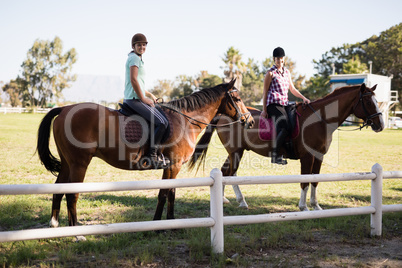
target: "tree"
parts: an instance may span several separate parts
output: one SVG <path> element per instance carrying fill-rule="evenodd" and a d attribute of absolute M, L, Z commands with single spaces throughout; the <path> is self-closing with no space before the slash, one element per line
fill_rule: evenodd
<path fill-rule="evenodd" d="M 70 82 L 76 81 L 76 76 L 70 74 L 73 65 L 76 61 L 77 55 L 75 49 L 73 48 L 63 54 L 62 52 L 63 48 L 61 39 L 56 36 L 53 41 L 36 40 L 27 54 L 27 58 L 22 64 L 22 75 L 19 79 L 26 82 L 25 83 L 24 87 L 20 87 L 28 97 L 30 106 L 45 106 L 47 102 L 52 100 L 52 98 L 59 99 L 62 95 L 62 90 L 70 86 Z"/>
<path fill-rule="evenodd" d="M 333 48 L 329 51 L 323 54 L 321 59 L 317 61 L 315 59 L 313 62 L 318 75 L 323 77 L 318 80 L 329 79 L 329 77 L 332 73 L 332 65 L 334 65 L 336 73 L 346 73 L 351 70 L 346 69 L 351 67 L 353 59 L 358 57 L 362 64 L 367 64 L 369 60 L 373 62 L 372 69 L 372 73 L 387 76 L 393 76 L 392 83 L 392 90 L 398 90 L 400 103 L 402 103 L 402 49 L 401 45 L 402 41 L 402 23 L 382 32 L 378 37 L 374 35 L 366 40 L 355 44 L 345 44 L 342 46 L 337 48 Z M 317 79 L 313 77 L 312 79 Z M 315 90 L 311 88 L 310 90 Z"/>
<path fill-rule="evenodd" d="M 174 86 L 174 82 L 170 80 L 158 80 L 157 83 L 150 91 L 151 92 L 158 98 L 162 98 L 167 100 L 168 101 L 170 100 L 171 94 L 173 90 Z"/>
<path fill-rule="evenodd" d="M 343 64 L 343 73 L 346 74 L 356 74 L 367 73 L 368 71 L 367 65 L 366 64 L 361 62 L 358 55 L 355 56 L 357 57 L 354 57 L 350 60 L 347 62 Z"/>
<path fill-rule="evenodd" d="M 330 86 L 329 81 L 330 81 L 329 77 L 325 77 L 321 75 L 317 74 L 313 74 L 315 75 L 309 79 L 306 83 L 306 86 L 301 90 L 300 91 L 303 95 L 311 100 L 314 100 L 322 97 L 326 95 L 330 92 Z"/>
<path fill-rule="evenodd" d="M 251 105 L 256 102 L 260 101 L 263 95 L 263 87 L 264 73 L 260 69 L 258 63 L 253 60 L 255 59 L 249 59 L 247 66 L 246 64 L 247 70 L 244 74 L 242 80 L 243 86 L 240 92 L 240 96 L 246 105 Z"/>
<path fill-rule="evenodd" d="M 208 71 L 201 71 L 199 75 L 195 78 L 194 82 L 197 89 L 211 88 L 218 85 L 222 83 L 222 78 L 216 75 L 209 74 Z"/>
<path fill-rule="evenodd" d="M 373 63 L 372 68 L 372 72 L 378 74 L 386 76 L 393 76 L 391 83 L 393 90 L 398 90 L 399 100 L 401 106 L 402 104 L 402 45 L 402 22 L 381 33 L 378 37 L 375 35 L 359 44 L 364 52 L 367 61 L 371 60 Z"/>
<path fill-rule="evenodd" d="M 12 107 L 14 107 L 21 106 L 22 104 L 21 99 L 23 99 L 23 96 L 20 94 L 23 92 L 21 92 L 19 84 L 18 85 L 18 80 L 11 80 L 9 83 L 5 84 L 2 88 L 5 93 L 9 96 L 9 100 Z"/>
<path fill-rule="evenodd" d="M 224 68 L 225 82 L 228 82 L 235 78 L 236 78 L 236 80 L 235 87 L 241 91 L 243 73 L 246 72 L 247 68 L 246 64 L 241 60 L 242 58 L 242 54 L 240 54 L 239 50 L 235 49 L 232 45 L 227 51 L 222 59 L 225 64 L 227 64 L 222 68 Z"/>
<path fill-rule="evenodd" d="M 184 75 L 180 75 L 176 77 L 176 81 L 172 91 L 170 95 L 171 99 L 176 99 L 189 95 L 193 93 L 196 87 L 195 86 L 194 80 L 192 77 Z"/>

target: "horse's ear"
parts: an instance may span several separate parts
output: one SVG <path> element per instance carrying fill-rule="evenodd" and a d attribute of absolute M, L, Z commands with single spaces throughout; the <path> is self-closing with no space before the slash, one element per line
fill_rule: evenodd
<path fill-rule="evenodd" d="M 361 92 L 364 92 L 366 90 L 366 86 L 365 83 L 362 83 L 360 88 Z"/>
<path fill-rule="evenodd" d="M 232 89 L 233 88 L 236 81 L 236 78 L 232 79 L 228 84 L 228 89 Z"/>
<path fill-rule="evenodd" d="M 376 89 L 377 85 L 378 84 L 374 85 L 371 89 L 373 91 Z"/>

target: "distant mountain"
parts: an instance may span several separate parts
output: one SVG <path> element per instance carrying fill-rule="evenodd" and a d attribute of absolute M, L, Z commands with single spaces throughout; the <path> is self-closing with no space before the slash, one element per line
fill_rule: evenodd
<path fill-rule="evenodd" d="M 108 76 L 86 75 L 77 75 L 77 80 L 73 83 L 71 87 L 63 90 L 63 94 L 65 101 L 80 102 L 105 102 L 116 102 L 123 98 L 124 90 L 124 81 L 118 76 Z"/>

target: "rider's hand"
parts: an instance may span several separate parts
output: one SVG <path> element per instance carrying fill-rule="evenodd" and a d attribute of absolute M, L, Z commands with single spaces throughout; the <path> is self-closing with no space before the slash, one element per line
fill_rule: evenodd
<path fill-rule="evenodd" d="M 306 98 L 304 98 L 303 101 L 304 104 L 309 104 L 310 102 L 310 100 Z"/>
<path fill-rule="evenodd" d="M 149 96 L 153 101 L 155 104 L 157 102 L 157 98 L 151 93 L 149 93 Z"/>
<path fill-rule="evenodd" d="M 142 101 L 142 102 L 152 107 L 155 107 L 154 101 L 153 101 L 150 99 L 146 97 L 140 101 Z"/>
<path fill-rule="evenodd" d="M 268 116 L 268 115 L 266 111 L 262 111 L 261 113 L 261 117 L 267 118 Z"/>

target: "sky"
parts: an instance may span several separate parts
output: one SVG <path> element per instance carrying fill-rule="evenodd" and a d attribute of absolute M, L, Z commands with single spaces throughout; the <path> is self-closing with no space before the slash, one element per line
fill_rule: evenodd
<path fill-rule="evenodd" d="M 147 89 L 152 88 L 158 80 L 168 79 L 173 80 L 179 75 L 195 76 L 202 70 L 222 77 L 224 64 L 222 59 L 228 48 L 232 46 L 239 50 L 245 63 L 250 58 L 260 62 L 271 56 L 274 48 L 280 46 L 284 48 L 286 53 L 296 64 L 296 72 L 310 78 L 315 72 L 312 61 L 320 59 L 325 52 L 347 43 L 352 44 L 366 39 L 402 22 L 402 0 L 384 0 L 380 1 L 364 0 L 346 0 L 328 1 L 322 0 L 240 1 L 234 0 L 226 1 L 212 0 L 194 1 L 188 0 L 148 1 L 106 1 L 102 0 L 92 1 L 79 0 L 59 1 L 50 1 L 0 0 L 0 81 L 6 83 L 21 73 L 21 65 L 36 39 L 52 41 L 56 35 L 63 41 L 64 52 L 74 47 L 79 55 L 72 72 L 76 74 L 118 76 L 124 79 L 126 55 L 131 51 L 131 38 L 136 33 L 146 34 L 149 43 L 146 52 L 143 56 L 147 75 L 146 81 Z"/>

